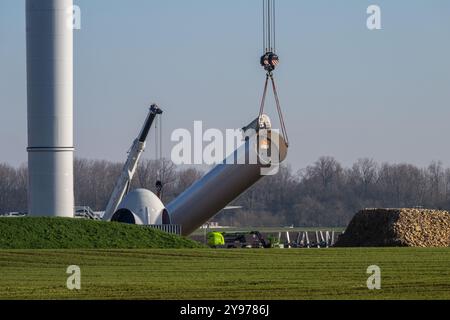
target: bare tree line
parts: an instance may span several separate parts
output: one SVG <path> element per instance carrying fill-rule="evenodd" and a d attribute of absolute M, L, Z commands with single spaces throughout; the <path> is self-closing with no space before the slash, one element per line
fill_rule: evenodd
<path fill-rule="evenodd" d="M 8 165 L 4 164 L 0 164 L 0 213 L 5 212 L 18 211 L 22 211 L 26 210 L 27 206 L 27 169 L 24 165 L 19 168 L 14 168 Z"/>
<path fill-rule="evenodd" d="M 97 211 L 104 210 L 110 197 L 116 182 L 122 170 L 123 164 L 104 161 L 80 159 L 76 159 L 74 165 L 75 202 L 79 205 L 86 205 Z M 157 180 L 161 180 L 164 186 L 162 196 L 164 204 L 174 198 L 202 176 L 202 172 L 195 169 L 189 169 L 177 170 L 175 165 L 170 161 L 163 159 L 161 160 L 142 160 L 139 164 L 130 189 L 143 188 L 150 190 L 156 193 L 156 188 L 155 184 Z"/>
<path fill-rule="evenodd" d="M 263 180 L 240 197 L 235 203 L 244 207 L 240 212 L 232 213 L 223 212 L 220 216 L 223 222 L 238 225 L 269 226 L 290 225 L 310 227 L 339 227 L 346 226 L 356 212 L 364 208 L 386 208 L 421 207 L 450 210 L 450 168 L 444 168 L 441 162 L 434 162 L 424 169 L 408 164 L 391 164 L 385 163 L 379 164 L 370 159 L 360 159 L 349 168 L 345 168 L 332 157 L 322 157 L 312 165 L 295 173 L 288 167 L 283 167 L 280 174 Z"/>
<path fill-rule="evenodd" d="M 240 226 L 269 226 L 290 225 L 314 227 L 324 227 L 345 226 L 357 210 L 369 207 L 423 207 L 443 209 L 450 209 L 450 168 L 444 168 L 440 162 L 434 162 L 424 169 L 408 164 L 379 164 L 369 159 L 360 159 L 349 168 L 345 168 L 332 157 L 322 157 L 312 165 L 295 173 L 288 167 L 283 167 L 278 175 L 267 177 L 251 188 L 233 203 L 243 209 L 221 212 L 215 219 L 225 224 Z M 123 164 L 97 160 L 76 159 L 74 165 L 76 205 L 88 205 L 95 210 L 104 210 Z M 180 170 L 168 160 L 143 160 L 139 166 L 131 188 L 146 188 L 155 192 L 155 181 L 160 178 L 164 183 L 163 202 L 167 203 L 181 193 L 205 173 L 193 168 Z M 27 211 L 27 167 L 15 168 L 5 164 L 0 164 L 0 213 L 16 211 Z"/>

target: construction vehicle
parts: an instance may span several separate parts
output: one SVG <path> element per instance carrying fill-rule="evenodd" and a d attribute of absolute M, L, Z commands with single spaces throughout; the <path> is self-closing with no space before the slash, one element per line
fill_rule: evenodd
<path fill-rule="evenodd" d="M 130 185 L 137 168 L 140 159 L 145 149 L 148 134 L 157 115 L 160 115 L 164 112 L 154 103 L 150 108 L 149 113 L 140 132 L 138 137 L 135 139 L 129 152 L 127 160 L 118 179 L 103 216 L 103 220 L 110 221 L 124 197 L 128 193 Z"/>
<path fill-rule="evenodd" d="M 251 231 L 249 232 L 243 232 L 223 233 L 224 241 L 224 247 L 229 249 L 236 248 L 272 248 L 271 242 L 266 240 L 259 231 Z"/>

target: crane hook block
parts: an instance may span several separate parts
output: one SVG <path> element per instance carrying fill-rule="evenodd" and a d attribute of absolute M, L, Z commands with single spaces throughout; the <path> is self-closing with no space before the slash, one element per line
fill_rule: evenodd
<path fill-rule="evenodd" d="M 275 69 L 279 63 L 279 59 L 278 55 L 272 52 L 267 52 L 261 57 L 260 61 L 261 65 L 267 72 L 271 72 L 275 70 Z"/>

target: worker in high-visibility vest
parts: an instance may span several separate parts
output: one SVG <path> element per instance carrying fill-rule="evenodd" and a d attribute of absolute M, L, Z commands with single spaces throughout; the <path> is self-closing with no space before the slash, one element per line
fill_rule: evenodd
<path fill-rule="evenodd" d="M 225 240 L 223 234 L 219 232 L 210 232 L 208 235 L 208 245 L 213 248 L 214 248 L 226 245 L 225 244 Z"/>

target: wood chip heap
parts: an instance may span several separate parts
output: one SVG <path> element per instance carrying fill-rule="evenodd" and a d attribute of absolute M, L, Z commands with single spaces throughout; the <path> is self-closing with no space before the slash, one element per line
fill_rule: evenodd
<path fill-rule="evenodd" d="M 350 223 L 345 233 L 339 237 L 336 247 L 450 247 L 450 213 L 446 211 L 422 209 L 366 209 L 357 213 Z"/>

